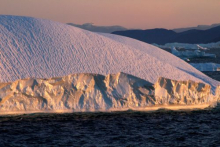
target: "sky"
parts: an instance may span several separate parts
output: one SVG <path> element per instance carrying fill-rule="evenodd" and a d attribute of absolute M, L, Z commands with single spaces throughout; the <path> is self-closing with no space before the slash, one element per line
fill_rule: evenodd
<path fill-rule="evenodd" d="M 129 28 L 151 29 L 152 28 L 164 28 L 171 29 L 184 27 L 188 27 L 200 25 L 210 25 L 214 23 L 220 23 L 220 0 L 0 0 L 0 15 L 11 15 L 28 16 L 47 19 L 64 23 L 73 23 L 78 24 L 89 23 L 93 23 L 96 25 L 110 26 L 111 25 L 120 25 Z"/>

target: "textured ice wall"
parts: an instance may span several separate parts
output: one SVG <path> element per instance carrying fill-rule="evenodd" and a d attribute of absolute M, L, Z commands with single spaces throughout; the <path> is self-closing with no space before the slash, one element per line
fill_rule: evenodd
<path fill-rule="evenodd" d="M 166 107 L 175 106 L 177 110 L 189 106 L 193 108 L 198 106 L 207 107 L 215 102 L 219 99 L 219 96 L 213 96 L 211 93 L 211 86 L 206 84 L 189 81 L 177 81 L 164 78 L 159 78 L 155 85 L 154 85 L 147 81 L 124 73 L 119 73 L 117 74 L 111 74 L 106 76 L 94 74 L 76 74 L 63 77 L 46 79 L 35 79 L 31 78 L 8 83 L 0 83 L 0 114 L 9 113 L 17 113 L 24 112 L 22 113 L 43 112 L 59 112 L 98 111 L 121 111 L 130 109 L 137 110 L 144 110 L 157 107 L 157 109 Z"/>

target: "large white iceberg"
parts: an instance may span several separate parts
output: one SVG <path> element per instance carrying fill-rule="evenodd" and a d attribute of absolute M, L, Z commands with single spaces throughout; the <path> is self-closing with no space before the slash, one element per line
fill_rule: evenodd
<path fill-rule="evenodd" d="M 21 82 L 6 84 L 9 82 L 27 78 L 35 79 L 39 78 L 62 77 L 69 74 L 86 73 L 92 73 L 97 74 L 106 75 L 114 73 L 123 72 L 140 78 L 151 83 L 155 83 L 159 77 L 163 77 L 175 80 L 187 81 L 188 80 L 209 84 L 212 88 L 212 94 L 219 83 L 219 82 L 210 78 L 182 60 L 169 53 L 149 44 L 129 38 L 110 34 L 96 33 L 91 32 L 60 23 L 47 20 L 27 17 L 11 16 L 0 15 L 0 82 L 6 82 L 1 84 L 1 90 L 0 94 L 1 104 L 5 103 L 3 111 L 12 109 L 11 105 L 11 101 L 25 110 L 34 107 L 33 109 L 56 107 L 64 108 L 61 102 L 65 97 L 59 95 L 64 92 L 74 90 L 71 86 L 72 81 L 67 80 L 64 82 L 69 82 L 70 89 L 62 85 L 62 80 L 57 83 L 55 78 L 52 81 L 57 84 L 51 86 L 51 81 L 50 79 L 48 85 L 47 82 L 40 83 L 42 80 L 28 80 L 22 82 L 27 82 L 31 85 L 26 87 Z M 78 97 L 82 94 L 72 91 L 76 97 L 71 99 L 71 108 L 80 108 L 83 102 L 83 109 L 95 109 L 100 106 L 95 104 L 97 103 L 105 105 L 105 99 L 99 99 L 100 92 L 96 91 L 97 87 L 96 83 L 93 92 L 81 99 Z M 116 102 L 118 109 L 123 100 L 127 106 L 131 103 L 135 105 L 150 104 L 150 103 L 135 102 L 135 99 L 129 99 L 126 103 L 124 99 L 129 95 L 124 95 L 121 101 Z M 123 84 L 116 91 L 120 94 L 119 90 L 124 94 L 132 94 L 130 87 Z M 84 88 L 91 86 L 87 79 L 75 84 Z M 31 99 L 26 99 L 24 106 L 22 103 L 23 95 Z M 73 101 L 79 99 L 81 100 L 80 105 L 75 104 Z M 41 83 L 39 87 L 35 90 L 33 85 Z M 39 97 L 36 101 L 30 96 Z M 113 95 L 112 99 L 117 99 L 116 95 Z M 155 101 L 149 100 L 153 104 Z M 53 105 L 49 105 L 51 101 Z M 5 84 L 9 86 L 4 87 Z M 47 100 L 45 102 L 45 96 Z"/>

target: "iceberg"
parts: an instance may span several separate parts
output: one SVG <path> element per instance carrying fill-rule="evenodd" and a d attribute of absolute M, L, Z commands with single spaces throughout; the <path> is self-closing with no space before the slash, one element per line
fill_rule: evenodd
<path fill-rule="evenodd" d="M 178 109 L 182 107 L 208 107 L 213 100 L 207 95 L 207 100 L 192 100 L 191 93 L 183 92 L 183 95 L 189 96 L 189 101 L 180 100 L 175 100 L 177 96 L 169 94 L 164 97 L 163 93 L 158 92 L 158 88 L 162 91 L 161 86 L 155 86 L 159 78 L 170 79 L 178 81 L 193 81 L 196 83 L 202 83 L 206 85 L 210 85 L 211 95 L 213 95 L 220 82 L 213 79 L 200 72 L 192 66 L 175 56 L 157 47 L 137 40 L 112 34 L 96 33 L 84 30 L 64 24 L 47 20 L 29 17 L 0 15 L 0 114 L 6 113 L 51 112 L 103 111 L 126 110 L 130 109 L 137 110 L 149 110 L 162 108 L 166 107 Z M 195 88 L 195 95 L 200 95 L 201 91 Z"/>
<path fill-rule="evenodd" d="M 153 44 L 154 45 L 161 48 L 170 48 L 174 47 L 182 49 L 192 49 L 196 50 L 199 49 L 203 50 L 207 50 L 211 48 L 220 48 L 220 42 L 216 42 L 214 43 L 200 44 L 196 44 L 180 43 L 166 43 L 165 45 L 161 45 Z"/>
<path fill-rule="evenodd" d="M 177 49 L 174 47 L 172 47 L 171 51 L 174 55 L 184 59 L 187 58 L 216 58 L 216 55 L 214 54 L 205 53 L 205 52 L 199 50 L 189 51 L 190 50 L 182 51 L 175 50 Z"/>
<path fill-rule="evenodd" d="M 220 71 L 220 64 L 214 63 L 190 63 L 190 65 L 191 65 L 200 71 Z"/>

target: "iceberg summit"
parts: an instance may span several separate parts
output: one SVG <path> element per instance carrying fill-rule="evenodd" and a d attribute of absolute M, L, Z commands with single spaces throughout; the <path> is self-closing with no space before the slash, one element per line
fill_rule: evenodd
<path fill-rule="evenodd" d="M 110 34 L 89 32 L 75 27 L 60 23 L 42 19 L 28 17 L 0 15 L 0 109 L 0 113 L 39 112 L 74 111 L 104 111 L 133 109 L 136 110 L 142 109 L 147 110 L 162 106 L 169 106 L 181 108 L 180 106 L 196 106 L 205 107 L 218 100 L 214 90 L 218 88 L 219 82 L 210 78 L 182 60 L 169 53 L 149 44 L 129 38 Z"/>

